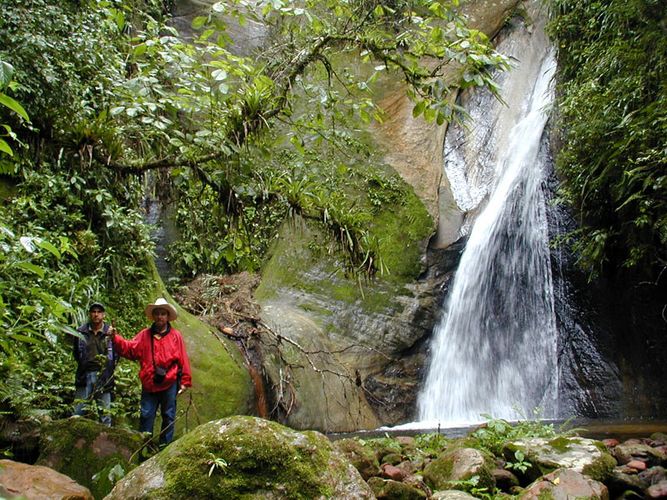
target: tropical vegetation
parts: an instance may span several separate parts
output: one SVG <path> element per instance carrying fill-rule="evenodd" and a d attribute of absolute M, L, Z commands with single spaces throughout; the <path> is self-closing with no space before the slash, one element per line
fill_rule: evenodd
<path fill-rule="evenodd" d="M 665 32 L 667 13 L 661 0 L 616 0 L 594 1 L 552 0 L 551 4 L 553 12 L 550 30 L 557 44 L 559 57 L 558 98 L 558 124 L 562 145 L 557 158 L 557 168 L 563 180 L 562 196 L 575 208 L 579 228 L 574 236 L 580 264 L 593 275 L 614 274 L 616 269 L 630 270 L 642 279 L 656 280 L 667 264 L 667 39 Z"/>

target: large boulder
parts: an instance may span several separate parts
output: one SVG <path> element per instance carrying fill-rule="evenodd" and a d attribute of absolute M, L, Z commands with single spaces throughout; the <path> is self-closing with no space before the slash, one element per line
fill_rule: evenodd
<path fill-rule="evenodd" d="M 334 447 L 345 455 L 347 458 L 360 473 L 364 480 L 368 480 L 371 476 L 378 476 L 382 473 L 379 462 L 374 450 L 358 439 L 346 438 L 334 442 Z"/>
<path fill-rule="evenodd" d="M 69 477 L 45 466 L 31 465 L 9 460 L 0 460 L 0 498 L 7 499 L 35 499 L 64 500 L 94 500 L 91 492 L 85 487 L 77 483 Z"/>
<path fill-rule="evenodd" d="M 253 498 L 291 499 L 296 498 L 373 498 L 373 493 L 354 467 L 322 434 L 312 431 L 298 432 L 276 423 L 253 417 L 237 416 L 209 422 L 198 427 L 131 472 L 117 484 L 107 499 L 143 499 L 204 498 L 208 499 Z"/>
<path fill-rule="evenodd" d="M 594 480 L 576 471 L 569 469 L 559 469 L 547 475 L 546 475 L 528 487 L 519 497 L 522 500 L 537 500 L 549 498 L 555 500 L 565 500 L 577 498 L 582 499 L 609 500 L 609 494 L 606 486 L 602 483 Z"/>
<path fill-rule="evenodd" d="M 471 479 L 476 476 L 476 486 L 480 488 L 487 488 L 492 489 L 495 485 L 495 481 L 491 471 L 494 465 L 492 459 L 479 450 L 472 448 L 457 448 L 443 453 L 425 467 L 423 474 L 426 484 L 435 490 L 462 489 L 462 483 Z"/>
<path fill-rule="evenodd" d="M 599 481 L 604 481 L 609 477 L 616 465 L 616 460 L 608 453 L 604 444 L 598 441 L 579 437 L 558 437 L 553 439 L 543 438 L 532 438 L 512 441 L 505 444 L 503 451 L 504 458 L 511 462 L 515 460 L 516 452 L 520 451 L 531 465 L 525 473 L 530 481 L 560 468 L 570 469 L 579 472 Z"/>
<path fill-rule="evenodd" d="M 41 427 L 40 454 L 36 463 L 53 469 L 70 477 L 90 489 L 96 498 L 101 498 L 111 490 L 114 481 L 136 466 L 139 462 L 144 440 L 140 433 L 113 427 L 109 428 L 97 422 L 79 417 L 54 421 Z"/>
<path fill-rule="evenodd" d="M 378 499 L 390 499 L 413 500 L 419 500 L 428 498 L 426 492 L 416 487 L 399 481 L 388 479 L 384 479 L 377 477 L 373 477 L 367 482 L 373 490 L 374 495 Z"/>

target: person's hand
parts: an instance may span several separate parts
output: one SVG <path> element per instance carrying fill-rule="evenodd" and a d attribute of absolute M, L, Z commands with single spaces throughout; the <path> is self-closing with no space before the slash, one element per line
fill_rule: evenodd
<path fill-rule="evenodd" d="M 113 320 L 106 334 L 108 336 L 113 338 L 116 335 L 120 335 L 120 334 L 116 328 L 115 326 L 115 322 Z"/>
<path fill-rule="evenodd" d="M 178 391 L 177 395 L 179 395 L 186 391 L 187 390 L 187 386 L 183 385 L 181 385 Z"/>

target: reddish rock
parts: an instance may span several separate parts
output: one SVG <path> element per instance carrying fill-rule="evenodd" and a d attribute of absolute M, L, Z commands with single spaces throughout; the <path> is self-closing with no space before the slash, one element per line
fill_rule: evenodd
<path fill-rule="evenodd" d="M 90 490 L 74 481 L 69 477 L 45 466 L 30 465 L 8 460 L 0 460 L 0 497 L 9 498 L 14 498 L 18 497 L 31 499 L 68 500 L 94 500 Z"/>
<path fill-rule="evenodd" d="M 405 476 L 405 472 L 398 467 L 390 464 L 382 464 L 381 468 L 383 477 L 396 481 L 402 481 Z"/>
<path fill-rule="evenodd" d="M 652 499 L 667 498 L 667 480 L 663 480 L 658 483 L 651 486 L 646 490 L 646 498 Z"/>
<path fill-rule="evenodd" d="M 602 440 L 602 443 L 608 448 L 612 448 L 620 444 L 619 440 L 611 438 L 607 439 Z"/>
<path fill-rule="evenodd" d="M 619 466 L 615 468 L 616 471 L 622 474 L 633 475 L 638 473 L 638 470 L 629 466 L 628 464 L 620 466 Z"/>
<path fill-rule="evenodd" d="M 632 460 L 626 464 L 628 468 L 629 467 L 638 471 L 643 471 L 647 469 L 646 463 L 640 460 Z"/>

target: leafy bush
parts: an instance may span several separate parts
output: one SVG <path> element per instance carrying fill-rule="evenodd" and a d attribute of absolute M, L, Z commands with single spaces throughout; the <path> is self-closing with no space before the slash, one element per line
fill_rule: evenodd
<path fill-rule="evenodd" d="M 24 233 L 21 237 L 5 224 L 0 225 L 0 376 L 4 382 L 0 390 L 0 408 L 16 415 L 25 415 L 38 410 L 45 411 L 55 416 L 67 416 L 71 411 L 75 366 L 70 346 L 76 334 L 73 328 L 83 321 L 82 314 L 77 315 L 75 305 L 85 306 L 94 298 L 104 297 L 99 284 L 90 276 L 80 276 L 77 264 L 77 254 L 65 235 L 54 239 L 55 245 L 44 237 Z M 117 406 L 122 414 L 135 411 L 138 399 L 135 367 L 121 367 L 118 371 Z M 0 215 L 5 219 L 7 211 L 0 206 Z"/>
<path fill-rule="evenodd" d="M 485 449 L 496 455 L 502 455 L 503 444 L 511 440 L 535 437 L 553 437 L 562 433 L 562 429 L 556 430 L 552 423 L 545 423 L 538 420 L 522 420 L 515 423 L 511 423 L 502 419 L 495 419 L 488 415 L 483 416 L 488 419 L 488 422 L 478 429 L 470 434 L 469 438 L 472 440 L 473 446 L 481 449 Z"/>
<path fill-rule="evenodd" d="M 548 29 L 557 42 L 559 63 L 558 106 L 559 128 L 562 134 L 562 147 L 557 158 L 557 169 L 563 179 L 562 196 L 576 208 L 582 228 L 573 235 L 581 266 L 594 275 L 603 270 L 613 270 L 619 265 L 656 276 L 667 263 L 667 38 L 664 31 L 665 15 L 664 3 L 659 0 L 582 0 L 552 0 L 552 20 Z"/>

